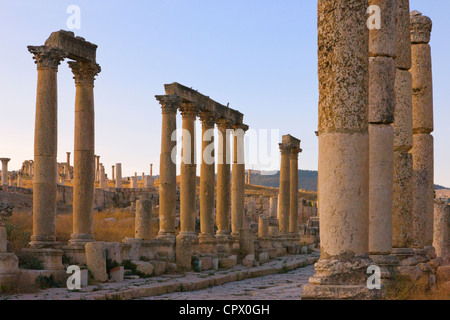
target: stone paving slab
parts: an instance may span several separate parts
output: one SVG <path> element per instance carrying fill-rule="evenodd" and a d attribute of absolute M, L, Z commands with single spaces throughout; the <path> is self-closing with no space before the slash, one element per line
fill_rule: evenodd
<path fill-rule="evenodd" d="M 267 276 L 287 272 L 313 264 L 319 259 L 319 253 L 312 253 L 312 254 L 289 256 L 276 259 L 257 267 L 246 268 L 240 265 L 235 266 L 231 269 L 221 271 L 187 272 L 183 275 L 178 274 L 158 276 L 145 279 L 129 279 L 119 283 L 107 283 L 85 287 L 78 291 L 70 291 L 66 288 L 53 288 L 39 291 L 38 293 L 28 294 L 20 294 L 4 296 L 0 296 L 0 299 L 23 300 L 121 300 L 138 299 L 148 297 L 155 297 L 169 293 L 195 291 L 217 286 L 221 286 L 227 283 L 245 280 L 246 279 Z"/>

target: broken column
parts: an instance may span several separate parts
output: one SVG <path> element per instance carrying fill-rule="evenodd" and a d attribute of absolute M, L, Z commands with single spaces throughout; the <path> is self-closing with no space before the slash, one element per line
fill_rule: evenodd
<path fill-rule="evenodd" d="M 152 217 L 153 203 L 151 200 L 144 197 L 142 197 L 136 201 L 136 207 L 135 230 L 135 238 L 145 240 L 152 240 Z"/>
<path fill-rule="evenodd" d="M 13 213 L 13 206 L 6 203 L 0 203 L 0 294 L 4 291 L 13 291 L 17 286 L 19 271 L 18 264 L 18 260 L 17 256 L 13 253 L 8 253 L 7 248 L 7 238 L 6 221 Z"/>
<path fill-rule="evenodd" d="M 413 11 L 410 15 L 412 66 L 410 71 L 412 76 L 412 102 L 413 124 L 413 147 L 411 151 L 413 158 L 413 211 L 412 217 L 414 245 L 414 249 L 421 249 L 432 246 L 433 236 L 434 187 L 434 180 L 433 137 L 431 134 L 433 131 L 433 96 L 432 73 L 431 48 L 429 44 L 431 35 L 432 25 L 431 19 L 423 15 L 417 11 Z"/>
<path fill-rule="evenodd" d="M 116 171 L 116 178 L 115 187 L 118 188 L 122 188 L 122 164 L 120 163 L 116 163 L 116 167 L 115 165 Z"/>
<path fill-rule="evenodd" d="M 436 256 L 444 259 L 444 264 L 450 262 L 450 205 L 441 201 L 436 201 L 434 204 L 434 219 L 433 246 L 436 251 Z"/>
<path fill-rule="evenodd" d="M 278 203 L 278 198 L 276 197 L 270 197 L 269 204 L 269 232 L 270 236 L 277 236 L 278 234 L 279 226 L 277 217 Z"/>
<path fill-rule="evenodd" d="M 156 97 L 162 108 L 162 130 L 160 164 L 159 192 L 160 196 L 159 201 L 159 208 L 160 228 L 158 238 L 175 242 L 175 217 L 176 195 L 176 166 L 175 159 L 172 160 L 172 152 L 176 146 L 176 139 L 172 140 L 172 136 L 176 131 L 176 113 L 181 104 L 181 99 L 177 96 L 164 95 Z"/>
<path fill-rule="evenodd" d="M 394 0 L 370 0 L 369 5 L 378 5 L 383 15 L 380 28 L 371 28 L 369 34 L 369 111 L 368 115 L 369 125 L 369 252 L 375 264 L 382 269 L 382 285 L 384 278 L 389 278 L 398 261 L 395 257 L 390 255 L 392 251 L 393 186 L 394 164 L 394 130 L 393 126 L 395 109 L 395 84 L 396 64 L 395 60 L 397 47 L 396 36 L 396 23 L 398 2 Z"/>
<path fill-rule="evenodd" d="M 368 290 L 366 272 L 372 262 L 368 255 L 369 199 L 369 143 L 368 126 L 369 68 L 369 31 L 366 24 L 368 0 L 318 0 L 318 55 L 319 77 L 319 189 L 321 258 L 315 265 L 316 274 L 309 281 L 309 285 L 304 287 L 302 299 L 363 299 L 372 298 L 380 290 Z"/>
<path fill-rule="evenodd" d="M 99 65 L 94 62 L 69 62 L 69 65 L 73 72 L 76 85 L 75 114 L 75 134 L 74 157 L 73 201 L 73 231 L 69 244 L 83 247 L 86 243 L 94 240 L 93 233 L 95 166 L 94 152 L 95 146 L 95 122 L 94 99 L 94 82 L 95 78 L 101 70 Z M 96 157 L 97 163 L 97 170 L 99 170 L 99 157 Z"/>
<path fill-rule="evenodd" d="M 202 123 L 202 157 L 200 177 L 200 229 L 201 227 L 199 238 L 200 248 L 202 252 L 214 252 L 215 248 L 214 223 L 215 222 L 214 218 L 215 208 L 214 204 L 215 200 L 215 162 L 214 158 L 215 154 L 214 149 L 214 128 L 215 120 L 214 115 L 208 112 L 202 112 L 200 115 L 200 119 Z"/>
<path fill-rule="evenodd" d="M 8 186 L 8 162 L 12 159 L 8 158 L 0 158 L 0 160 L 2 163 L 2 185 L 4 186 Z"/>

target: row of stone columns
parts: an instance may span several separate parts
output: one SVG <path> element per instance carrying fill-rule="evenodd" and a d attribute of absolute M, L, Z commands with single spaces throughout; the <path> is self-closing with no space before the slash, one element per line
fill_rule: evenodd
<path fill-rule="evenodd" d="M 195 155 L 195 121 L 198 115 L 202 123 L 202 157 L 200 177 L 200 211 L 201 231 L 198 238 L 200 245 L 207 247 L 216 242 L 226 244 L 230 241 L 232 236 L 238 236 L 243 222 L 245 169 L 243 154 L 244 132 L 248 128 L 244 125 L 233 125 L 228 119 L 220 118 L 208 111 L 204 111 L 193 102 L 184 102 L 177 96 L 156 96 L 162 107 L 162 132 L 159 187 L 160 191 L 160 230 L 158 238 L 163 239 L 173 238 L 175 234 L 176 173 L 176 165 L 172 157 L 172 153 L 177 143 L 171 139 L 176 129 L 176 112 L 180 109 L 183 121 L 181 174 L 180 191 L 180 237 L 189 237 L 196 240 L 195 228 L 196 170 Z M 216 219 L 217 233 L 214 236 L 214 196 L 215 192 L 214 153 L 214 124 L 217 124 L 219 135 L 218 145 Z M 233 176 L 230 180 L 230 144 L 229 137 L 231 129 L 234 129 L 234 136 Z"/>

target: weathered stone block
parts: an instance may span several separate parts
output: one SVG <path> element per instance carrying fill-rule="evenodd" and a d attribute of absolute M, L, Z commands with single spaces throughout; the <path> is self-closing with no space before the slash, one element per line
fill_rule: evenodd
<path fill-rule="evenodd" d="M 108 279 L 106 267 L 106 257 L 105 242 L 88 242 L 85 246 L 87 266 L 88 270 L 90 270 L 94 277 L 94 279 L 100 282 L 106 282 Z"/>
<path fill-rule="evenodd" d="M 369 64 L 369 122 L 374 123 L 389 124 L 394 122 L 395 104 L 396 100 L 394 83 L 395 83 L 396 68 L 394 59 L 390 57 L 369 57 Z"/>

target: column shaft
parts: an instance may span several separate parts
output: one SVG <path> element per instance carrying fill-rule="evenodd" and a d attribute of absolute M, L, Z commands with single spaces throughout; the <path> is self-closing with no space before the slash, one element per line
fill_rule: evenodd
<path fill-rule="evenodd" d="M 196 170 L 195 147 L 195 121 L 197 112 L 193 106 L 188 105 L 182 107 L 182 126 L 183 130 L 182 135 L 182 155 L 181 172 L 180 195 L 180 228 L 181 234 L 195 236 L 195 218 L 196 196 Z"/>
<path fill-rule="evenodd" d="M 215 188 L 214 143 L 214 119 L 204 115 L 202 115 L 202 156 L 200 180 L 200 222 L 201 232 L 200 239 L 205 238 L 212 239 L 214 235 L 214 204 L 215 200 L 214 196 L 215 192 Z"/>
<path fill-rule="evenodd" d="M 230 127 L 229 124 L 223 121 L 219 121 L 218 126 L 219 137 L 218 146 L 217 184 L 217 198 L 216 211 L 217 235 L 220 237 L 228 237 L 230 234 L 230 164 L 230 152 L 229 133 L 228 131 Z"/>
<path fill-rule="evenodd" d="M 289 233 L 294 234 L 298 234 L 298 197 L 299 191 L 298 168 L 298 153 L 300 150 L 293 148 L 290 155 L 290 201 L 289 212 L 290 210 L 289 219 Z"/>
<path fill-rule="evenodd" d="M 290 204 L 290 147 L 280 144 L 281 155 L 280 178 L 279 188 L 278 207 L 278 211 L 279 231 L 282 236 L 286 236 L 289 232 L 289 226 Z"/>
<path fill-rule="evenodd" d="M 162 107 L 162 135 L 161 144 L 160 167 L 159 192 L 160 196 L 159 200 L 160 204 L 159 208 L 160 226 L 159 236 L 164 236 L 175 237 L 175 232 L 176 185 L 176 169 L 175 156 L 172 161 L 172 153 L 176 147 L 176 139 L 172 140 L 172 135 L 176 130 L 176 112 L 182 100 L 176 96 L 156 96 Z"/>
<path fill-rule="evenodd" d="M 83 245 L 93 240 L 93 218 L 94 196 L 95 170 L 95 157 L 94 153 L 95 145 L 95 123 L 94 100 L 94 78 L 100 71 L 99 66 L 93 63 L 81 62 L 68 62 L 75 76 L 76 88 L 75 111 L 75 134 L 74 157 L 73 201 L 73 233 L 71 237 L 70 244 L 78 244 Z"/>
<path fill-rule="evenodd" d="M 231 218 L 232 236 L 238 237 L 240 228 L 241 230 L 243 225 L 245 186 L 245 169 L 244 146 L 244 137 L 245 133 L 243 129 L 236 125 L 233 137 L 233 159 L 232 170 L 231 193 Z"/>

